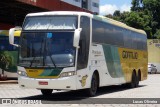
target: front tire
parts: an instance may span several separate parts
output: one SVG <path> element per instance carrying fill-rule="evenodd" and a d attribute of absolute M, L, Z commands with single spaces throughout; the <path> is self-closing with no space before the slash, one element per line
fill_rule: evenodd
<path fill-rule="evenodd" d="M 52 94 L 53 89 L 41 89 L 41 93 L 45 96 L 48 96 Z"/>
<path fill-rule="evenodd" d="M 95 96 L 98 88 L 98 79 L 96 75 L 94 74 L 93 74 L 91 82 L 91 87 L 90 88 L 86 90 L 88 96 L 93 97 L 91 96 Z"/>

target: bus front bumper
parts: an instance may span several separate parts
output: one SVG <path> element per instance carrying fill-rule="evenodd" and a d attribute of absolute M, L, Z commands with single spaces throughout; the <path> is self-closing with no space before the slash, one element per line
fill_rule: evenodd
<path fill-rule="evenodd" d="M 25 77 L 19 76 L 18 79 L 18 83 L 21 88 L 27 88 L 42 89 L 48 89 L 63 90 L 76 90 L 76 76 L 65 77 L 61 78 L 53 79 L 40 79 Z"/>

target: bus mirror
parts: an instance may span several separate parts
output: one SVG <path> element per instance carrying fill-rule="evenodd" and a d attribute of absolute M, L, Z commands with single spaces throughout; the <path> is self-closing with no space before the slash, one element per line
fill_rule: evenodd
<path fill-rule="evenodd" d="M 82 28 L 78 28 L 80 29 L 76 29 L 74 33 L 74 37 L 73 46 L 77 48 L 79 48 L 79 44 L 80 34 L 82 30 Z"/>
<path fill-rule="evenodd" d="M 14 44 L 14 37 L 15 31 L 20 30 L 22 30 L 22 28 L 18 27 L 14 27 L 16 28 L 11 28 L 9 31 L 9 42 L 10 44 L 15 46 L 18 47 L 20 46 L 16 44 Z"/>

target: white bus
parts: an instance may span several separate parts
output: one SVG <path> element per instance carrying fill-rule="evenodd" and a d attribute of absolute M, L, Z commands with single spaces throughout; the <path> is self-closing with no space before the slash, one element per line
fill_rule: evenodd
<path fill-rule="evenodd" d="M 124 24 L 110 19 L 105 17 L 90 14 L 90 13 L 81 12 L 65 11 L 55 11 L 57 12 L 52 12 L 32 13 L 27 15 L 24 21 L 22 28 L 20 39 L 20 44 L 18 45 L 13 42 L 14 38 L 13 33 L 17 28 L 10 29 L 10 43 L 20 48 L 19 54 L 18 71 L 18 82 L 21 87 L 26 88 L 31 88 L 40 89 L 43 95 L 50 95 L 53 90 L 74 90 L 85 89 L 87 94 L 90 96 L 95 96 L 98 87 L 113 85 L 118 84 L 127 84 L 131 87 L 138 87 L 139 81 L 147 79 L 147 41 L 146 32 L 132 28 Z"/>

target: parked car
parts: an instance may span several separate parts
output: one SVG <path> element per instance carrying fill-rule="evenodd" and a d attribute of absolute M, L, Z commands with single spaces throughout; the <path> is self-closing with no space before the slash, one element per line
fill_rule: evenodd
<path fill-rule="evenodd" d="M 157 74 L 155 73 L 157 73 L 157 69 L 155 65 L 151 64 L 148 64 L 148 73 L 152 74 L 153 73 Z"/>

